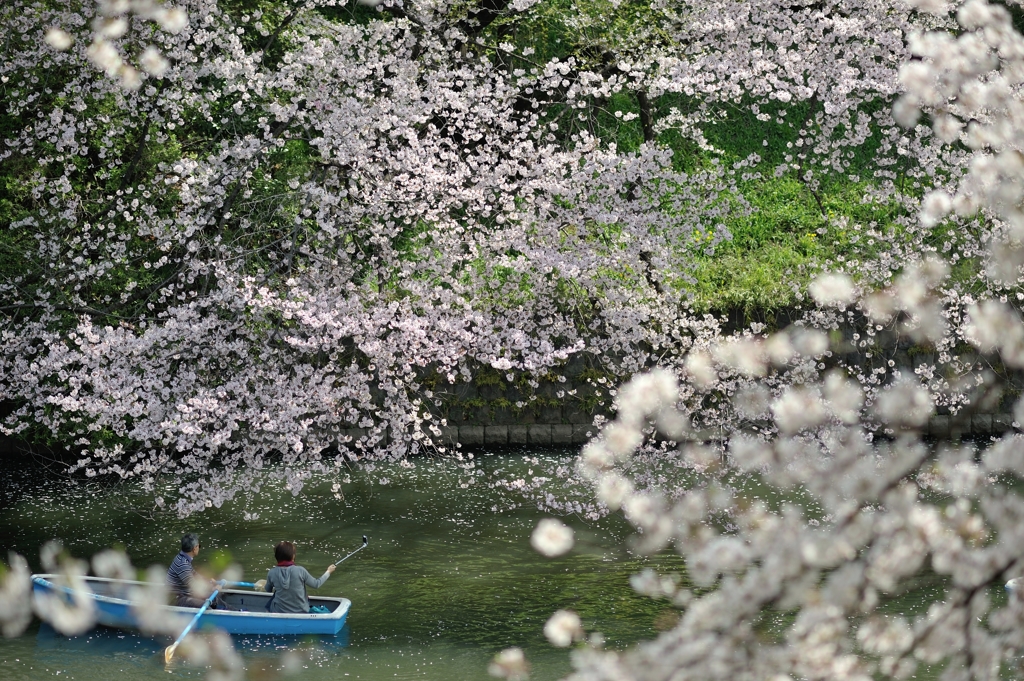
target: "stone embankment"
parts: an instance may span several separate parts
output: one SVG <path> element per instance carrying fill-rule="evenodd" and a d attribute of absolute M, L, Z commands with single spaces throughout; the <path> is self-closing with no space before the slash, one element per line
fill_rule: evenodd
<path fill-rule="evenodd" d="M 574 423 L 490 425 L 466 424 L 445 426 L 438 441 L 445 444 L 459 443 L 464 446 L 577 446 L 586 443 L 598 430 L 592 422 Z M 983 414 L 933 415 L 922 432 L 930 438 L 941 440 L 983 439 L 989 436 L 998 436 L 1014 429 L 1012 413 Z M 706 442 L 723 440 L 728 434 L 719 430 L 706 429 L 694 432 L 692 439 Z M 366 432 L 359 429 L 353 429 L 346 432 L 356 439 Z"/>
<path fill-rule="evenodd" d="M 595 417 L 610 417 L 610 392 L 621 380 L 591 364 L 586 356 L 575 356 L 556 374 L 536 379 L 517 375 L 510 381 L 506 373 L 479 366 L 471 381 L 450 385 L 443 381 L 425 382 L 440 403 L 434 413 L 442 424 L 440 436 L 433 439 L 438 445 L 455 444 L 478 447 L 535 446 L 579 447 L 596 434 Z M 925 435 L 935 440 L 986 439 L 1015 429 L 1012 412 L 1016 401 L 1024 391 L 1024 372 L 1008 370 L 987 358 L 978 357 L 965 348 L 955 361 L 960 378 L 966 375 L 986 376 L 985 384 L 1000 385 L 1003 390 L 996 396 L 981 397 L 955 414 L 941 406 L 923 429 Z M 951 372 L 951 363 L 907 342 L 906 338 L 888 330 L 869 331 L 870 342 L 865 343 L 864 326 L 852 323 L 849 328 L 831 332 L 834 351 L 826 362 L 850 372 L 867 375 L 888 374 L 894 371 L 934 376 Z M 721 431 L 707 430 L 694 433 L 693 439 L 707 441 L 723 440 L 727 434 Z M 0 437 L 0 454 L 24 448 L 19 442 Z M 355 440 L 366 434 L 365 430 L 354 428 L 343 431 Z M 946 380 L 958 380 L 951 374 Z"/>

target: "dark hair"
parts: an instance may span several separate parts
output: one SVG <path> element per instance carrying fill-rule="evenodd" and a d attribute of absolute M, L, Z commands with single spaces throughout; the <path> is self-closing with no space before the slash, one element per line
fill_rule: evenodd
<path fill-rule="evenodd" d="M 199 546 L 199 537 L 194 533 L 187 533 L 182 537 L 181 544 L 181 550 L 186 553 L 190 553 L 195 547 Z"/>
<path fill-rule="evenodd" d="M 278 562 L 293 561 L 296 554 L 296 548 L 294 543 L 287 541 L 281 541 L 275 547 L 275 558 Z"/>

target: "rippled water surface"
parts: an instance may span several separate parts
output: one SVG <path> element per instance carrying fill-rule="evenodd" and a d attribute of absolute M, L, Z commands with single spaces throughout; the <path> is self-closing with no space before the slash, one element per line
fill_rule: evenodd
<path fill-rule="evenodd" d="M 302 649 L 304 664 L 298 679 L 414 679 L 461 680 L 488 679 L 487 663 L 495 653 L 509 646 L 522 646 L 533 667 L 532 679 L 556 679 L 570 671 L 567 652 L 549 646 L 541 631 L 550 614 L 561 607 L 578 611 L 588 631 L 602 631 L 609 647 L 621 649 L 653 635 L 673 617 L 665 606 L 632 593 L 627 578 L 648 565 L 664 571 L 681 571 L 681 563 L 671 555 L 647 559 L 630 554 L 622 543 L 630 531 L 620 517 L 587 522 L 575 514 L 562 519 L 575 530 L 578 545 L 569 556 L 546 560 L 529 548 L 529 534 L 543 515 L 529 497 L 497 482 L 552 477 L 557 467 L 571 464 L 569 453 L 538 452 L 525 454 L 477 455 L 473 461 L 418 460 L 414 469 L 395 465 L 316 479 L 297 497 L 271 481 L 257 494 L 185 520 L 152 512 L 152 498 L 129 484 L 116 487 L 76 484 L 28 473 L 25 466 L 0 461 L 0 535 L 4 548 L 22 553 L 39 570 L 39 547 L 48 539 L 60 539 L 74 556 L 87 557 L 110 546 L 123 546 L 137 567 L 170 563 L 183 532 L 197 531 L 203 547 L 195 565 L 210 566 L 222 553 L 244 568 L 246 581 L 260 579 L 273 564 L 272 546 L 285 538 L 299 544 L 298 562 L 317 575 L 330 563 L 358 547 L 364 534 L 370 537 L 370 546 L 347 560 L 317 593 L 349 597 L 353 603 L 347 627 L 337 639 L 311 641 L 236 636 L 251 678 L 276 678 L 282 651 Z M 205 671 L 180 667 L 164 668 L 161 653 L 167 641 L 101 628 L 76 638 L 65 637 L 38 623 L 19 639 L 0 641 L 0 681 L 49 678 L 107 681 L 117 678 L 199 677 Z M 331 495 L 332 484 L 341 482 L 342 499 Z"/>

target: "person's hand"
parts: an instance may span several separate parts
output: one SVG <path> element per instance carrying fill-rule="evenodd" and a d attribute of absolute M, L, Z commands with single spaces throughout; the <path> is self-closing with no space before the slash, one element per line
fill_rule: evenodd
<path fill-rule="evenodd" d="M 262 579 L 255 582 L 254 586 L 255 590 L 260 591 L 265 590 L 266 580 Z"/>
<path fill-rule="evenodd" d="M 334 563 L 327 568 L 327 573 L 332 573 L 335 571 L 336 567 L 336 566 Z"/>

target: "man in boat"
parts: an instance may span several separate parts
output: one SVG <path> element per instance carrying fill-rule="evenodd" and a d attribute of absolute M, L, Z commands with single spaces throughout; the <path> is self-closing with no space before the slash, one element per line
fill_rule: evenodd
<path fill-rule="evenodd" d="M 198 554 L 200 550 L 200 544 L 198 536 L 193 533 L 187 533 L 181 539 L 181 549 L 173 561 L 167 572 L 167 582 L 176 606 L 198 608 L 204 604 L 205 599 L 194 596 L 192 589 L 192 580 L 200 578 L 196 573 L 193 566 L 193 560 Z M 218 593 L 211 605 L 215 609 L 228 609 Z M 217 585 L 211 581 L 211 588 Z"/>
<path fill-rule="evenodd" d="M 296 548 L 294 542 L 282 541 L 275 546 L 275 557 L 278 564 L 269 570 L 263 589 L 274 594 L 267 608 L 270 613 L 306 613 L 311 610 L 305 587 L 319 588 L 336 568 L 334 564 L 330 565 L 319 579 L 314 578 L 304 567 L 295 565 Z"/>

